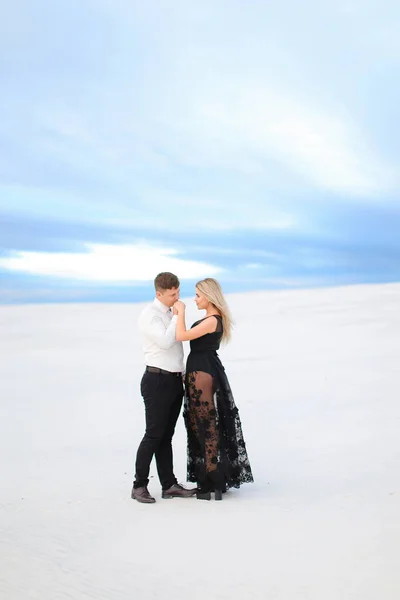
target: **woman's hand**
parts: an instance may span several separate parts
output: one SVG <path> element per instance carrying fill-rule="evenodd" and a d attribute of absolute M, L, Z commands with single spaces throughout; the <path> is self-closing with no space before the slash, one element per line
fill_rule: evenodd
<path fill-rule="evenodd" d="M 173 306 L 174 310 L 174 314 L 181 314 L 185 312 L 186 306 L 183 302 L 178 300 L 178 301 L 175 302 Z"/>

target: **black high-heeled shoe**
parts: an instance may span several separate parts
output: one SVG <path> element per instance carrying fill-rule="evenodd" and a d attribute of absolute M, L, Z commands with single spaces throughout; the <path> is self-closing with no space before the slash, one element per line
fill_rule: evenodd
<path fill-rule="evenodd" d="M 204 491 L 198 490 L 196 493 L 196 498 L 202 500 L 211 500 L 211 492 L 209 491 Z"/>
<path fill-rule="evenodd" d="M 210 491 L 214 492 L 216 502 L 222 500 L 222 495 L 226 490 L 226 483 L 220 470 L 217 468 L 216 470 L 209 473 L 209 487 Z"/>

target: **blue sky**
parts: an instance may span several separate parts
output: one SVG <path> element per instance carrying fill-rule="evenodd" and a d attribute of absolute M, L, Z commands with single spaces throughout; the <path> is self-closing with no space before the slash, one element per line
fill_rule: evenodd
<path fill-rule="evenodd" d="M 400 5 L 394 1 L 352 0 L 323 1 L 216 0 L 191 1 L 71 0 L 67 3 L 19 0 L 0 6 L 1 105 L 0 136 L 0 302 L 132 301 L 150 298 L 153 278 L 161 270 L 172 270 L 180 276 L 184 293 L 191 293 L 195 281 L 205 276 L 217 276 L 226 291 L 303 287 L 400 280 L 400 118 Z"/>

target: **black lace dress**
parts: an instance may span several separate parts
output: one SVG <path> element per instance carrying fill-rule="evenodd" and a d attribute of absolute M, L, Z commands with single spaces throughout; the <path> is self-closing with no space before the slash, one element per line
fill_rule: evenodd
<path fill-rule="evenodd" d="M 190 353 L 187 360 L 184 411 L 184 416 L 188 437 L 188 481 L 197 482 L 201 490 L 227 489 L 231 487 L 239 488 L 242 483 L 252 482 L 253 478 L 244 440 L 239 415 L 225 371 L 217 353 L 222 336 L 222 319 L 218 314 L 216 331 L 205 335 L 190 342 Z M 193 324 L 192 328 L 200 323 L 202 319 Z"/>

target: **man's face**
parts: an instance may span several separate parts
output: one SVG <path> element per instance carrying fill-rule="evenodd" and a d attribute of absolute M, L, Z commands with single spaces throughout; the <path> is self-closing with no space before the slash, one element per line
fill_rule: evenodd
<path fill-rule="evenodd" d="M 156 296 L 160 302 L 169 308 L 173 306 L 175 302 L 179 299 L 180 289 L 179 287 L 165 290 L 159 290 L 156 292 Z"/>

